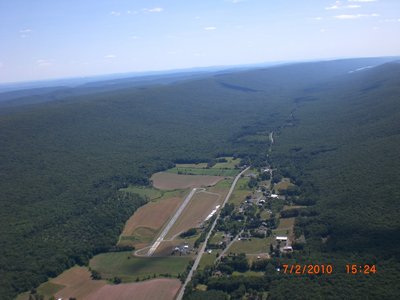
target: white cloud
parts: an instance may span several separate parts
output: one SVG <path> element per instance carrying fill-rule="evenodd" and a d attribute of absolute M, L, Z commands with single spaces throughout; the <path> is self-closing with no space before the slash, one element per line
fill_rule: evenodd
<path fill-rule="evenodd" d="M 325 7 L 325 10 L 335 10 L 340 9 L 340 6 L 335 4 L 332 5 L 328 7 Z"/>
<path fill-rule="evenodd" d="M 212 31 L 218 29 L 216 27 L 212 26 L 207 26 L 209 27 L 204 27 L 204 30 L 208 31 Z"/>
<path fill-rule="evenodd" d="M 361 6 L 357 4 L 350 4 L 346 5 L 342 2 L 344 1 L 336 1 L 335 3 L 327 7 L 324 8 L 327 10 L 332 10 L 347 9 L 351 9 L 360 8 Z"/>
<path fill-rule="evenodd" d="M 348 2 L 376 2 L 379 0 L 348 0 Z"/>
<path fill-rule="evenodd" d="M 345 14 L 334 16 L 334 18 L 339 19 L 345 20 L 346 19 L 356 19 L 368 17 L 377 17 L 380 15 L 378 14 L 375 13 L 371 14 Z"/>
<path fill-rule="evenodd" d="M 105 55 L 104 58 L 108 59 L 112 59 L 116 58 L 116 55 L 112 54 L 107 54 L 109 55 Z"/>
<path fill-rule="evenodd" d="M 0 67 L 1 69 L 4 65 L 1 61 L 0 63 Z"/>
<path fill-rule="evenodd" d="M 121 14 L 121 13 L 116 11 L 112 11 L 110 14 L 114 16 L 120 16 Z"/>
<path fill-rule="evenodd" d="M 400 22 L 400 18 L 398 19 L 388 19 L 380 20 L 381 23 L 389 23 Z"/>
<path fill-rule="evenodd" d="M 32 30 L 28 28 L 27 29 L 23 29 L 19 31 L 21 34 L 27 34 L 32 32 L 34 30 Z"/>
<path fill-rule="evenodd" d="M 244 0 L 225 0 L 228 2 L 235 4 L 246 1 Z"/>
<path fill-rule="evenodd" d="M 27 29 L 23 29 L 19 31 L 20 35 L 21 38 L 25 38 L 29 36 L 33 31 L 32 29 L 26 28 Z"/>
<path fill-rule="evenodd" d="M 163 11 L 164 9 L 160 7 L 155 7 L 153 8 L 144 8 L 143 10 L 144 12 L 153 13 L 159 13 Z"/>
<path fill-rule="evenodd" d="M 324 19 L 321 17 L 314 17 L 313 20 L 320 21 Z"/>
<path fill-rule="evenodd" d="M 52 65 L 53 64 L 53 60 L 51 59 L 38 59 L 36 62 L 39 67 L 47 67 Z"/>

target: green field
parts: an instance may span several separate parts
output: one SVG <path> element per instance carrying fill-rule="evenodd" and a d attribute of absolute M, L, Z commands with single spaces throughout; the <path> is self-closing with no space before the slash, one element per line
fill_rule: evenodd
<path fill-rule="evenodd" d="M 220 189 L 229 189 L 231 187 L 233 180 L 229 178 L 230 179 L 224 179 L 218 182 L 217 184 L 210 188 L 210 191 L 212 191 Z"/>
<path fill-rule="evenodd" d="M 211 237 L 209 242 L 212 244 L 216 244 L 222 241 L 223 241 L 223 237 L 224 233 L 220 231 L 217 232 Z"/>
<path fill-rule="evenodd" d="M 169 274 L 172 276 L 176 277 L 185 270 L 187 265 L 191 259 L 191 256 L 173 257 L 135 257 L 131 256 L 131 252 L 119 252 L 115 253 L 106 253 L 95 256 L 90 262 L 89 266 L 94 270 L 100 272 L 103 278 L 109 278 L 120 277 L 123 282 L 130 282 L 134 281 L 138 278 L 141 280 L 149 277 L 158 276 L 162 276 L 162 274 Z"/>
<path fill-rule="evenodd" d="M 235 188 L 229 200 L 229 203 L 233 203 L 237 206 L 239 206 L 245 199 L 247 195 L 251 193 L 251 191 L 248 186 L 249 179 L 248 177 L 244 177 L 239 179 Z"/>
<path fill-rule="evenodd" d="M 241 160 L 240 158 L 234 159 L 232 158 L 234 157 L 220 157 L 227 160 L 227 162 L 217 163 L 211 168 L 216 169 L 234 169 L 235 167 L 235 166 L 239 164 Z"/>
<path fill-rule="evenodd" d="M 120 191 L 130 193 L 140 194 L 139 195 L 148 199 L 151 201 L 157 201 L 168 198 L 173 197 L 183 197 L 186 192 L 186 190 L 176 190 L 166 191 L 157 189 L 152 187 L 148 187 L 138 186 L 133 185 L 126 188 L 120 189 Z"/>
<path fill-rule="evenodd" d="M 198 163 L 196 164 L 176 164 L 176 168 L 182 169 L 183 168 L 198 168 L 203 169 L 201 168 L 206 168 L 208 164 L 206 163 Z"/>
<path fill-rule="evenodd" d="M 197 168 L 179 168 L 175 167 L 170 169 L 166 170 L 166 172 L 178 174 L 191 175 L 200 175 L 221 176 L 235 176 L 241 171 L 238 169 L 225 169 L 211 168 L 207 169 Z"/>
<path fill-rule="evenodd" d="M 198 269 L 201 270 L 202 270 L 207 266 L 213 266 L 215 261 L 217 257 L 217 253 L 221 253 L 221 250 L 219 250 L 213 249 L 211 254 L 210 254 L 206 252 L 203 255 L 200 261 Z"/>
<path fill-rule="evenodd" d="M 153 200 L 161 197 L 163 193 L 159 190 L 154 188 L 149 187 L 135 186 L 129 186 L 129 187 L 122 189 L 119 190 L 121 191 L 131 193 L 135 193 L 140 195 L 141 196 L 150 200 Z"/>
<path fill-rule="evenodd" d="M 229 248 L 228 252 L 239 253 L 254 254 L 267 253 L 269 250 L 269 246 L 272 240 L 271 236 L 268 238 L 253 238 L 250 240 L 241 241 L 237 241 Z"/>
<path fill-rule="evenodd" d="M 243 276 L 260 277 L 264 276 L 265 273 L 263 272 L 250 271 L 242 272 L 234 271 L 232 274 L 232 276 Z"/>

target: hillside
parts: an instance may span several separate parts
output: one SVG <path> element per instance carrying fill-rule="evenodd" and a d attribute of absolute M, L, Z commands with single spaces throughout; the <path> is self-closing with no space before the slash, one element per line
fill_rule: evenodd
<path fill-rule="evenodd" d="M 293 290 L 306 286 L 310 297 L 359 299 L 367 294 L 373 298 L 393 299 L 400 293 L 400 287 L 395 275 L 399 267 L 400 229 L 399 199 L 400 195 L 398 184 L 400 177 L 399 164 L 400 126 L 400 63 L 391 63 L 360 72 L 349 74 L 337 81 L 328 83 L 322 88 L 312 92 L 307 96 L 314 101 L 299 103 L 294 113 L 296 126 L 283 128 L 279 131 L 272 160 L 285 172 L 302 184 L 308 196 L 317 202 L 312 209 L 317 212 L 317 216 L 300 218 L 297 222 L 298 235 L 304 234 L 307 242 L 303 251 L 294 256 L 294 260 L 304 262 L 333 262 L 336 267 L 344 273 L 346 264 L 377 264 L 379 273 L 375 276 L 355 275 L 343 274 L 334 278 L 322 278 L 310 281 L 307 277 L 277 282 L 271 291 L 278 299 L 293 295 Z M 334 280 L 335 284 L 331 286 L 330 280 Z M 355 284 L 357 288 L 348 289 Z"/>
<path fill-rule="evenodd" d="M 138 88 L 124 81 L 122 88 L 109 90 L 94 86 L 90 94 L 77 90 L 52 98 L 54 91 L 40 95 L 24 95 L 17 106 L 2 108 L 0 116 L 0 187 L 1 191 L 0 262 L 0 299 L 10 299 L 19 292 L 28 290 L 75 263 L 85 264 L 93 254 L 106 251 L 114 245 L 124 223 L 144 201 L 138 196 L 124 197 L 116 191 L 130 184 L 148 184 L 148 178 L 154 172 L 167 169 L 177 163 L 208 161 L 220 156 L 236 155 L 253 164 L 266 159 L 265 152 L 270 143 L 264 138 L 271 130 L 278 132 L 271 162 L 302 184 L 303 190 L 316 200 L 317 216 L 298 222 L 299 228 L 306 236 L 310 260 L 316 256 L 322 261 L 336 253 L 339 261 L 351 254 L 376 256 L 384 264 L 398 267 L 398 220 L 397 216 L 399 191 L 396 185 L 399 178 L 398 152 L 399 144 L 399 65 L 394 63 L 354 73 L 347 72 L 369 65 L 381 64 L 388 59 L 359 59 L 289 65 L 231 73 Z M 277 280 L 270 293 L 278 298 L 282 291 L 290 295 L 290 288 L 300 280 Z M 377 281 L 365 281 L 363 292 Z M 40 104 L 42 96 L 53 100 Z M 393 280 L 387 275 L 387 282 L 394 285 Z M 321 237 L 330 237 L 321 245 Z M 375 277 L 385 282 L 386 278 Z"/>

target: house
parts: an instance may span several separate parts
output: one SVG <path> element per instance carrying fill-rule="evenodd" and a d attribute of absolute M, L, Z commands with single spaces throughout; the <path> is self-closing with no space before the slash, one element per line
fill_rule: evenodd
<path fill-rule="evenodd" d="M 276 240 L 279 242 L 283 242 L 281 241 L 286 242 L 287 242 L 288 238 L 285 236 L 276 236 Z"/>
<path fill-rule="evenodd" d="M 293 252 L 293 250 L 292 246 L 289 246 L 287 245 L 283 247 L 282 250 L 284 252 Z"/>

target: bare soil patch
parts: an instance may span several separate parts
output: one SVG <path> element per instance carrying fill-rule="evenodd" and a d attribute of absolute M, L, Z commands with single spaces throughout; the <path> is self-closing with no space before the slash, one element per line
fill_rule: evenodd
<path fill-rule="evenodd" d="M 173 300 L 179 289 L 182 283 L 177 279 L 155 279 L 152 280 L 136 283 L 113 285 L 106 285 L 94 293 L 85 298 L 85 300 L 129 300 L 133 299 L 138 300 L 151 300 L 158 299 Z"/>
<path fill-rule="evenodd" d="M 164 172 L 160 172 L 152 175 L 151 179 L 153 182 L 153 186 L 158 189 L 165 190 L 183 189 L 199 187 L 206 186 L 213 186 L 225 177 L 219 176 L 193 175 L 182 175 L 171 173 Z"/>

